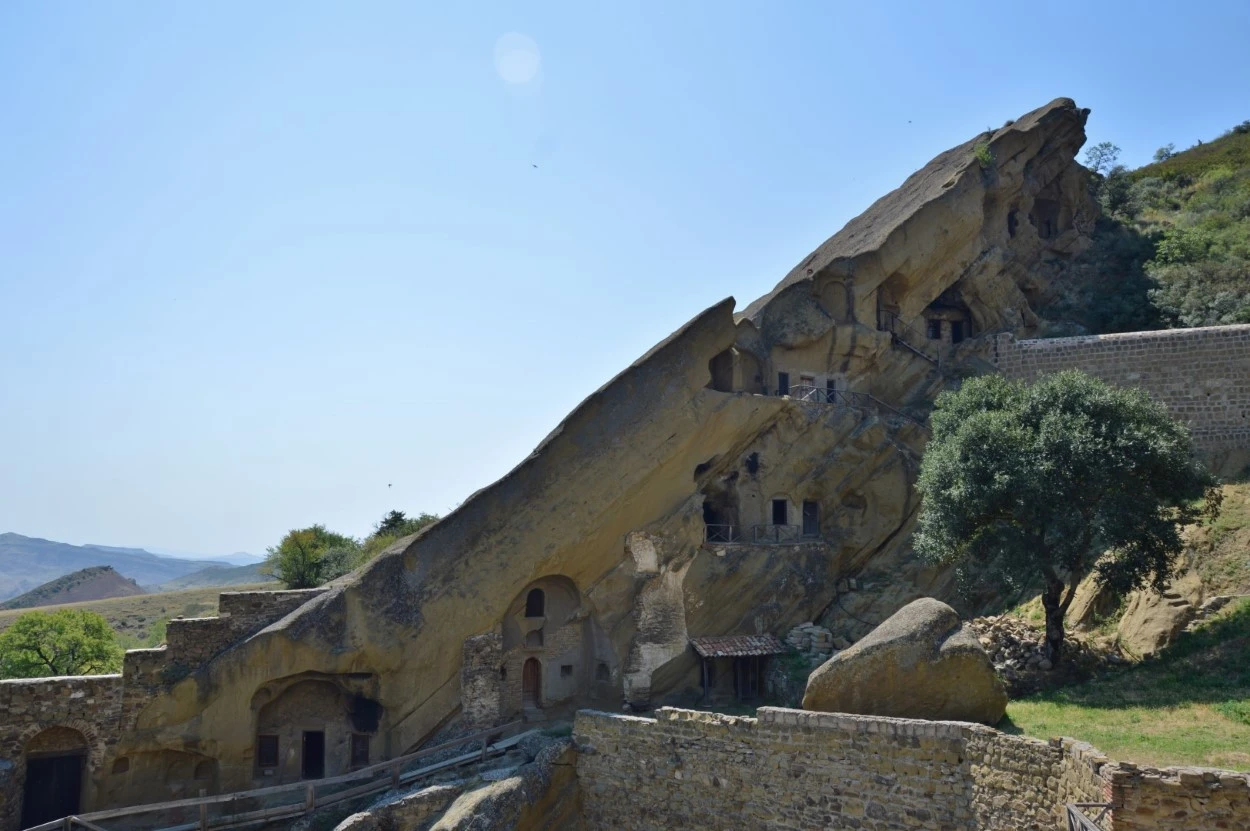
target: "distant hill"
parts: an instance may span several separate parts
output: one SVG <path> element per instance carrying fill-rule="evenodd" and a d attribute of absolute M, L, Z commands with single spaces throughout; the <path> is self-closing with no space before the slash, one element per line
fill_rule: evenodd
<path fill-rule="evenodd" d="M 231 566 L 242 566 L 253 565 L 264 561 L 264 556 L 252 554 L 247 552 L 237 552 L 221 555 L 216 554 L 208 555 L 150 547 L 149 552 L 159 555 L 181 559 L 218 561 Z"/>
<path fill-rule="evenodd" d="M 211 567 L 185 575 L 155 587 L 154 591 L 167 592 L 206 587 L 222 587 L 261 583 L 274 579 L 260 573 L 260 563 L 233 567 Z"/>
<path fill-rule="evenodd" d="M 122 576 L 112 566 L 95 566 L 63 575 L 0 605 L 0 609 L 23 609 L 40 606 L 131 596 L 146 593 L 135 581 Z"/>
<path fill-rule="evenodd" d="M 210 560 L 191 560 L 163 557 L 141 549 L 94 546 L 78 546 L 12 533 L 0 533 L 0 600 L 4 600 L 36 588 L 58 577 L 86 568 L 105 565 L 112 567 L 123 576 L 131 579 L 144 586 L 161 584 L 190 573 L 214 566 L 225 567 L 226 563 Z"/>

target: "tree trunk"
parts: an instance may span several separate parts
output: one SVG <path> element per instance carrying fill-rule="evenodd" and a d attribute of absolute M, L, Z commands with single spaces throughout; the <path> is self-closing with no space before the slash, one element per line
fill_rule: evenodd
<path fill-rule="evenodd" d="M 1064 642 L 1064 618 L 1067 606 L 1063 603 L 1064 582 L 1058 578 L 1048 576 L 1042 596 L 1042 601 L 1045 612 L 1045 655 L 1053 667 L 1057 667 L 1061 656 Z"/>

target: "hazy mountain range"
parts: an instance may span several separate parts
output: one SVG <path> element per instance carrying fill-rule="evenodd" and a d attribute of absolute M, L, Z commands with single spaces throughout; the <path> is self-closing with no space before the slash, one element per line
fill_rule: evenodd
<path fill-rule="evenodd" d="M 53 579 L 85 568 L 107 565 L 144 587 L 157 586 L 206 569 L 220 570 L 255 565 L 261 558 L 242 553 L 209 558 L 193 559 L 156 553 L 143 549 L 88 544 L 80 546 L 10 533 L 0 533 L 0 600 L 4 600 L 35 588 Z"/>

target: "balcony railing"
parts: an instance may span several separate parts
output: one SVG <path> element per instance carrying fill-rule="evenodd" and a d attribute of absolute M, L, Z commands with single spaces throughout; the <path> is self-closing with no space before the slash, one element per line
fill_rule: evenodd
<path fill-rule="evenodd" d="M 891 415 L 903 418 L 924 427 L 924 423 L 918 419 L 908 415 L 867 393 L 834 389 L 804 384 L 791 385 L 787 395 L 793 400 L 809 403 L 833 405 L 877 412 L 880 415 Z"/>
<path fill-rule="evenodd" d="M 940 367 L 940 352 L 930 344 L 930 339 L 907 324 L 894 312 L 882 310 L 879 314 L 878 323 L 878 329 L 890 333 L 893 341 L 928 361 Z"/>
<path fill-rule="evenodd" d="M 762 524 L 746 527 L 727 524 L 706 524 L 705 541 L 709 543 L 734 544 L 746 543 L 763 545 L 786 544 L 819 541 L 820 537 L 818 533 L 804 534 L 801 525 L 784 525 Z"/>

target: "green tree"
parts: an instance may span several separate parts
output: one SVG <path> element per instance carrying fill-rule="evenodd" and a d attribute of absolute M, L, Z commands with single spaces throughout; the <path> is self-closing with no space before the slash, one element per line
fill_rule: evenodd
<path fill-rule="evenodd" d="M 359 561 L 360 543 L 355 539 L 327 530 L 325 526 L 320 524 L 301 529 L 295 529 L 287 533 L 278 545 L 267 549 L 267 557 L 261 568 L 262 573 L 274 576 L 290 589 L 309 588 L 318 586 L 351 570 Z"/>
<path fill-rule="evenodd" d="M 403 511 L 392 510 L 376 525 L 373 533 L 362 544 L 360 562 L 368 562 L 400 538 L 413 534 L 438 521 L 439 515 L 423 512 L 415 517 L 407 517 Z"/>
<path fill-rule="evenodd" d="M 1190 432 L 1140 390 L 1115 388 L 1075 370 L 1048 376 L 1029 386 L 994 375 L 967 380 L 959 391 L 941 394 L 932 417 L 932 436 L 925 453 L 917 486 L 923 500 L 914 549 L 929 561 L 956 566 L 962 582 L 1018 592 L 1040 578 L 1046 619 L 1047 657 L 1054 663 L 1061 658 L 1064 636 L 1063 621 L 1079 583 L 1089 574 L 1114 591 L 1123 592 L 1148 585 L 1160 590 L 1173 573 L 1182 542 L 1179 528 L 1218 508 L 1212 476 L 1193 458 Z"/>
<path fill-rule="evenodd" d="M 110 673 L 121 670 L 123 652 L 115 633 L 102 615 L 84 610 L 63 610 L 51 613 L 34 611 L 23 614 L 0 634 L 0 678 L 26 678 Z"/>
<path fill-rule="evenodd" d="M 1157 149 L 1153 157 L 1153 161 L 1157 163 L 1167 161 L 1176 155 L 1175 144 L 1171 143 Z"/>
<path fill-rule="evenodd" d="M 1084 166 L 1096 174 L 1102 175 L 1104 171 L 1108 171 L 1116 165 L 1120 152 L 1120 148 L 1111 142 L 1105 141 L 1091 147 L 1087 150 L 1084 162 Z"/>

